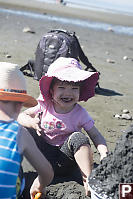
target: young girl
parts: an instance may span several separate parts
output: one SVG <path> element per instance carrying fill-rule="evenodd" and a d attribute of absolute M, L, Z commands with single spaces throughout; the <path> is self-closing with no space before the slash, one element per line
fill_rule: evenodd
<path fill-rule="evenodd" d="M 60 57 L 52 64 L 50 66 L 46 75 L 42 77 L 39 83 L 40 87 L 41 94 L 38 99 L 38 104 L 36 107 L 28 109 L 19 115 L 19 122 L 26 127 L 30 128 L 30 132 L 34 135 L 35 140 L 43 153 L 51 163 L 54 169 L 55 175 L 64 175 L 70 172 L 77 164 L 80 168 L 86 193 L 88 195 L 87 179 L 91 172 L 92 168 L 93 159 L 89 139 L 88 137 L 90 137 L 100 154 L 102 160 L 106 156 L 107 150 L 106 141 L 94 125 L 94 120 L 90 116 L 86 110 L 78 104 L 78 101 L 86 101 L 90 98 L 94 96 L 95 86 L 97 82 L 98 78 L 98 72 L 90 72 L 82 70 L 80 65 L 78 61 L 72 58 L 66 58 Z M 82 128 L 87 132 L 88 136 L 81 132 Z M 31 128 L 35 129 L 37 133 L 36 136 L 33 130 Z"/>

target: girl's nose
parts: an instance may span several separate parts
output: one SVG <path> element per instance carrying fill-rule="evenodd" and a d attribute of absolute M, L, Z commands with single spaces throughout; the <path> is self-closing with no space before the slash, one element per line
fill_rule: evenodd
<path fill-rule="evenodd" d="M 72 93 L 72 89 L 70 88 L 66 88 L 65 90 L 65 94 L 70 95 Z"/>

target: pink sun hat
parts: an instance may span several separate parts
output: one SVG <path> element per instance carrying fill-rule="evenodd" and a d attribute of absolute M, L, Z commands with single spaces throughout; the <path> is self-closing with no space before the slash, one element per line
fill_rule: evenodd
<path fill-rule="evenodd" d="M 51 98 L 50 91 L 49 93 L 51 83 L 54 77 L 62 81 L 75 82 L 82 82 L 81 86 L 80 93 L 79 101 L 87 101 L 87 100 L 95 95 L 95 87 L 97 82 L 99 78 L 99 76 L 98 72 L 91 72 L 83 70 L 81 66 L 77 60 L 73 58 L 67 58 L 61 57 L 56 60 L 50 65 L 48 70 L 46 74 L 40 79 L 39 84 L 41 93 L 45 101 L 46 100 L 50 100 Z"/>

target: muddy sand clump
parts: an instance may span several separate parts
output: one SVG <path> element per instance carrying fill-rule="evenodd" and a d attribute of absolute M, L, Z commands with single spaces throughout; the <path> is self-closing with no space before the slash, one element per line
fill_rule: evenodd
<path fill-rule="evenodd" d="M 104 198 L 105 199 L 118 199 L 119 197 L 119 184 L 122 183 L 133 183 L 133 125 L 131 125 L 123 134 L 118 140 L 115 147 L 114 151 L 108 154 L 108 156 L 102 160 L 100 165 L 95 169 L 92 172 L 89 179 L 89 184 L 90 188 L 96 192 L 99 196 Z"/>
<path fill-rule="evenodd" d="M 85 195 L 85 191 L 82 183 L 82 179 L 78 169 L 76 169 L 74 173 L 73 173 L 69 176 L 64 176 L 60 177 L 56 176 L 55 177 L 50 185 L 46 187 L 44 195 L 43 193 L 39 199 L 80 199 L 89 199 L 91 198 Z M 24 174 L 26 182 L 26 185 L 22 195 L 19 199 L 30 199 L 30 188 L 33 182 L 33 181 L 37 175 L 37 173 L 35 172 L 28 172 Z"/>

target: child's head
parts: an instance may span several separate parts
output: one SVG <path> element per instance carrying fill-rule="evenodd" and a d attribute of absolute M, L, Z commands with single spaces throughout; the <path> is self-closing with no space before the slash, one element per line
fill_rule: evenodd
<path fill-rule="evenodd" d="M 54 77 L 59 80 L 62 81 L 71 82 L 75 82 L 73 83 L 79 82 L 80 84 L 80 90 L 79 101 L 86 101 L 90 98 L 94 96 L 95 92 L 95 87 L 98 80 L 98 73 L 96 72 L 90 72 L 83 70 L 82 70 L 81 66 L 77 60 L 73 58 L 67 58 L 61 57 L 59 58 L 51 64 L 46 74 L 41 79 L 39 83 L 41 92 L 44 99 L 45 100 L 51 100 L 51 95 L 50 90 L 51 84 L 54 78 Z"/>
<path fill-rule="evenodd" d="M 65 110 L 69 111 L 73 109 L 74 105 L 79 101 L 80 91 L 80 82 L 74 82 L 62 81 L 56 78 L 53 78 L 53 80 L 51 84 L 50 89 L 51 98 L 53 102 L 55 109 L 62 110 L 62 111 Z"/>
<path fill-rule="evenodd" d="M 6 103 L 10 102 L 23 103 L 23 106 L 27 107 L 31 107 L 37 105 L 37 101 L 32 97 L 27 94 L 26 83 L 24 76 L 20 70 L 19 69 L 18 65 L 10 63 L 4 62 L 0 62 L 0 101 L 2 101 Z"/>

